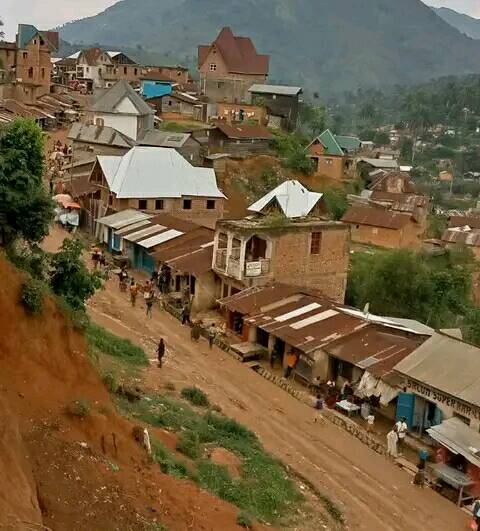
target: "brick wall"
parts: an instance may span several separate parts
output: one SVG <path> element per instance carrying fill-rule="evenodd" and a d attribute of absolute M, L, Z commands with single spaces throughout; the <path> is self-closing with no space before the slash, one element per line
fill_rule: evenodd
<path fill-rule="evenodd" d="M 325 229 L 319 228 L 314 232 L 321 232 L 321 240 L 319 254 L 311 254 L 312 228 L 303 232 L 297 231 L 284 234 L 279 237 L 275 243 L 272 259 L 272 264 L 275 281 L 284 282 L 295 285 L 319 289 L 327 296 L 339 302 L 344 302 L 349 257 L 348 230 L 342 227 Z"/>
<path fill-rule="evenodd" d="M 41 44 L 40 36 L 36 36 L 24 49 L 17 51 L 16 60 L 16 79 L 22 79 L 22 83 L 28 83 L 36 85 L 40 87 L 37 91 L 37 97 L 50 92 L 50 80 L 52 67 L 50 50 L 46 44 Z"/>
<path fill-rule="evenodd" d="M 424 228 L 422 224 L 417 224 L 412 221 L 401 229 L 391 229 L 379 227 L 375 227 L 364 225 L 351 225 L 351 238 L 353 242 L 379 246 L 392 249 L 405 248 L 419 248 L 421 245 L 422 236 L 424 232 Z"/>

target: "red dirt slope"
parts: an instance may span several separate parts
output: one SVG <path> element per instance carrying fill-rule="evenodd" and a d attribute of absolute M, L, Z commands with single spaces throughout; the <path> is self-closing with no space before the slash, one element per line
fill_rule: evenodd
<path fill-rule="evenodd" d="M 237 509 L 205 492 L 192 483 L 161 474 L 158 466 L 149 463 L 144 452 L 131 437 L 132 424 L 115 413 L 108 394 L 88 360 L 83 339 L 65 320 L 52 301 L 48 300 L 41 316 L 29 316 L 18 303 L 22 277 L 0 255 L 0 530 L 18 530 L 39 529 L 41 524 L 52 530 L 98 531 L 121 530 L 143 530 L 148 522 L 159 521 L 170 530 L 238 530 L 236 523 Z M 80 397 L 92 405 L 92 413 L 83 419 L 67 416 L 64 407 Z"/>

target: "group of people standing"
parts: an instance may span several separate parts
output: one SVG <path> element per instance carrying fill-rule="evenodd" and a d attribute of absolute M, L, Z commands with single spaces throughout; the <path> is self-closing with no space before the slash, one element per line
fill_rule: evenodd
<path fill-rule="evenodd" d="M 402 450 L 403 452 L 405 442 L 405 438 L 408 432 L 408 427 L 405 416 L 398 420 L 387 435 L 387 454 L 392 457 L 395 458 L 402 455 Z"/>

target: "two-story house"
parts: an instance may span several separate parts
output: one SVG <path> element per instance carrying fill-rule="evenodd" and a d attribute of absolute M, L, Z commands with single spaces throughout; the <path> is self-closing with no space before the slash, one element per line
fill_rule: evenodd
<path fill-rule="evenodd" d="M 253 105 L 266 107 L 268 120 L 268 126 L 277 129 L 283 128 L 288 130 L 292 130 L 296 128 L 298 119 L 300 101 L 299 98 L 303 91 L 301 87 L 277 85 L 255 84 L 250 87 L 249 92 L 251 95 L 251 101 Z"/>
<path fill-rule="evenodd" d="M 164 148 L 135 146 L 123 156 L 98 156 L 90 177 L 89 182 L 100 189 L 100 198 L 104 206 L 113 212 L 134 208 L 151 213 L 167 213 L 175 217 L 213 228 L 217 220 L 222 218 L 225 196 L 218 188 L 214 169 L 193 166 L 173 148 Z"/>
<path fill-rule="evenodd" d="M 153 129 L 154 119 L 154 111 L 136 92 L 127 81 L 123 80 L 117 82 L 114 86 L 102 93 L 100 96 L 93 104 L 90 111 L 93 117 L 93 121 L 95 125 L 112 127 L 135 141 L 143 137 L 145 132 Z"/>
<path fill-rule="evenodd" d="M 353 155 L 361 148 L 361 143 L 359 139 L 355 137 L 335 135 L 328 129 L 313 140 L 307 148 L 310 157 L 314 162 L 315 173 L 322 176 L 335 180 L 341 180 L 347 178 L 354 166 L 354 162 Z"/>
<path fill-rule="evenodd" d="M 269 70 L 269 56 L 258 54 L 251 38 L 235 36 L 229 27 L 224 27 L 214 42 L 208 45 L 199 45 L 198 50 L 198 68 L 200 76 L 200 89 L 203 95 L 207 96 L 212 102 L 230 102 L 234 103 L 249 102 L 250 96 L 248 89 L 254 84 L 266 83 Z"/>
<path fill-rule="evenodd" d="M 317 289 L 336 301 L 343 302 L 345 294 L 349 256 L 349 232 L 347 227 L 341 223 L 329 221 L 318 216 L 322 210 L 322 194 L 310 192 L 295 180 L 281 185 L 248 208 L 254 215 L 241 220 L 222 220 L 217 223 L 215 235 L 212 268 L 220 279 L 218 297 L 227 297 L 248 287 L 265 285 L 275 281 L 292 285 Z"/>
<path fill-rule="evenodd" d="M 84 50 L 80 52 L 76 60 L 76 78 L 85 83 L 89 91 L 95 88 L 101 88 L 105 87 L 105 81 L 104 77 L 108 68 L 113 67 L 113 62 L 108 53 L 99 48 L 95 47 Z"/>
<path fill-rule="evenodd" d="M 50 93 L 52 67 L 51 53 L 58 49 L 59 41 L 58 32 L 46 31 L 39 30 L 34 26 L 26 24 L 19 24 L 15 43 L 0 43 L 0 60 L 5 70 L 5 79 L 7 83 L 0 95 L 5 98 L 12 98 L 27 103 L 35 103 L 40 97 Z"/>

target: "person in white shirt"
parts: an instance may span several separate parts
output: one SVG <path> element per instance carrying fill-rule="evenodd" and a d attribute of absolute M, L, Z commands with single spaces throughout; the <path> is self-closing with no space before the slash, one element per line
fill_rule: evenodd
<path fill-rule="evenodd" d="M 408 431 L 408 426 L 406 422 L 406 418 L 402 417 L 395 425 L 396 430 L 398 435 L 398 443 L 400 452 L 400 456 L 404 445 L 406 435 Z"/>
<path fill-rule="evenodd" d="M 373 433 L 374 429 L 375 416 L 374 415 L 370 413 L 371 414 L 367 416 L 367 432 L 372 433 Z"/>
<path fill-rule="evenodd" d="M 392 458 L 396 458 L 398 454 L 397 451 L 398 433 L 397 435 L 396 427 L 394 427 L 387 435 L 387 455 L 391 456 Z"/>

